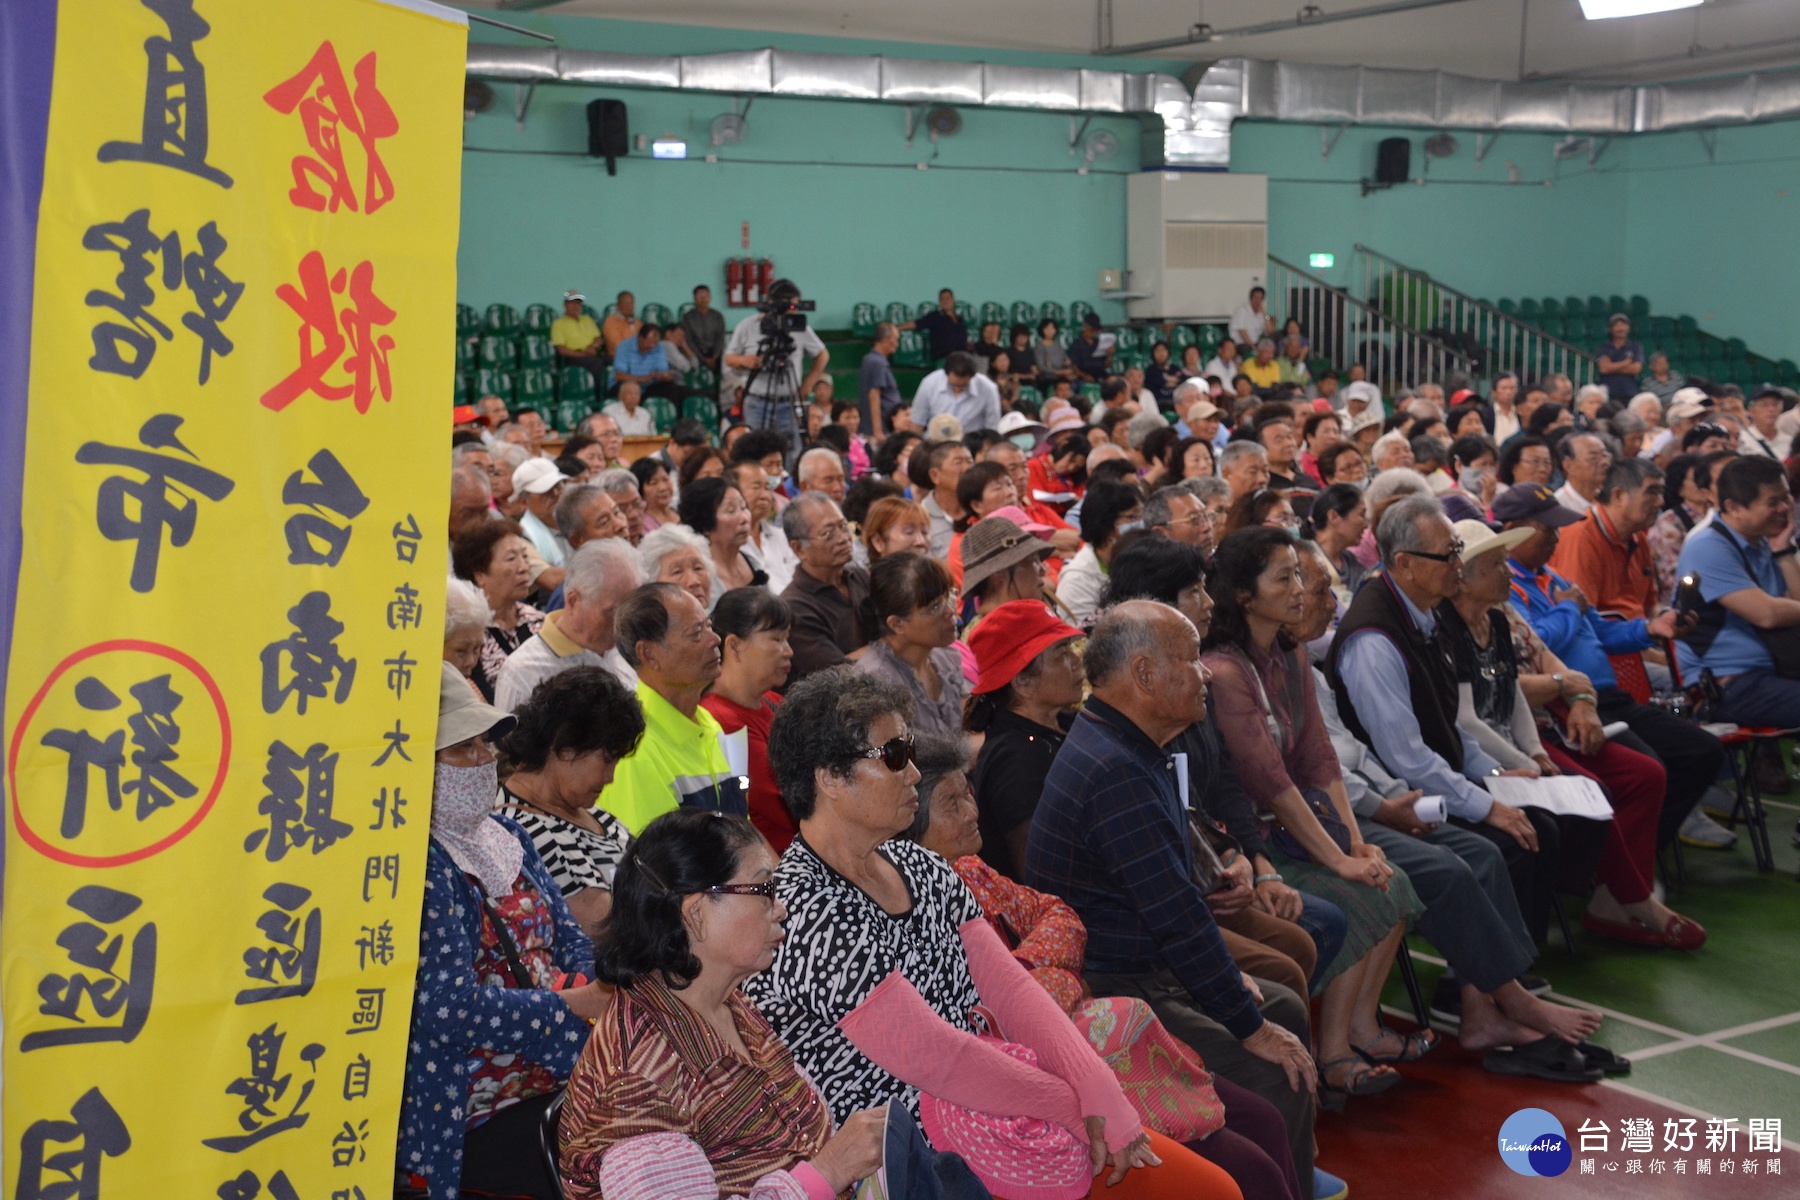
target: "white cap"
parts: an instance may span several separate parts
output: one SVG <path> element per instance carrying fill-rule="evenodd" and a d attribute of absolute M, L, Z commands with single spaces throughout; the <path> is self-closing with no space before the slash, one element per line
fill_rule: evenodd
<path fill-rule="evenodd" d="M 1041 430 L 1045 428 L 1043 424 L 1028 417 L 1023 412 L 1007 412 L 1000 420 L 997 430 L 1002 436 L 1009 436 L 1014 433 L 1026 430 Z"/>
<path fill-rule="evenodd" d="M 512 480 L 515 492 L 541 495 L 550 491 L 559 483 L 570 478 L 559 470 L 551 460 L 540 458 L 532 458 L 521 464 L 513 473 Z"/>

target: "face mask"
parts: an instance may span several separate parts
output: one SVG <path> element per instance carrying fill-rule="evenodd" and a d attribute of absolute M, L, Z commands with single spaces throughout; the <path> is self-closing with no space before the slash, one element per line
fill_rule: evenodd
<path fill-rule="evenodd" d="M 461 767 L 441 762 L 435 764 L 432 817 L 432 829 L 467 834 L 480 828 L 482 822 L 492 810 L 498 789 L 496 763 L 491 761 L 481 766 Z"/>
<path fill-rule="evenodd" d="M 1141 519 L 1120 524 L 1117 528 L 1118 535 L 1122 536 L 1142 528 L 1143 524 Z"/>
<path fill-rule="evenodd" d="M 1031 433 L 1020 433 L 1010 436 L 1011 443 L 1026 453 L 1030 453 L 1036 447 L 1036 439 Z"/>
<path fill-rule="evenodd" d="M 1459 473 L 1459 483 L 1461 490 L 1471 495 L 1480 495 L 1489 471 L 1483 468 L 1463 468 Z"/>

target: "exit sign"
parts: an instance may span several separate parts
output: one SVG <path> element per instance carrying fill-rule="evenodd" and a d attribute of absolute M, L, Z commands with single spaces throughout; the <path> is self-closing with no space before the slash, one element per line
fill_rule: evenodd
<path fill-rule="evenodd" d="M 1335 264 L 1335 255 L 1330 253 L 1310 253 L 1309 258 L 1309 265 L 1316 269 L 1325 269 L 1332 268 Z"/>

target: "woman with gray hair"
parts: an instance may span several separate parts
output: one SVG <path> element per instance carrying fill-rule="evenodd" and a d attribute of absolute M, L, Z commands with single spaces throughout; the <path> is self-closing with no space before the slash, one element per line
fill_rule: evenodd
<path fill-rule="evenodd" d="M 1382 514 L 1396 502 L 1414 495 L 1431 496 L 1430 484 L 1422 474 L 1410 469 L 1392 468 L 1377 474 L 1364 491 L 1364 503 L 1367 515 L 1367 523 L 1361 539 L 1349 552 L 1365 571 L 1371 570 L 1379 563 L 1379 552 L 1376 546 L 1375 532 Z"/>
<path fill-rule="evenodd" d="M 446 612 L 442 658 L 453 665 L 466 678 L 471 678 L 485 641 L 487 626 L 493 622 L 493 611 L 485 595 L 471 582 L 450 575 L 446 587 Z"/>
<path fill-rule="evenodd" d="M 665 582 L 674 584 L 693 595 L 705 609 L 710 610 L 712 603 L 712 575 L 709 559 L 710 548 L 706 540 L 684 525 L 670 523 L 657 526 L 646 535 L 637 549 L 646 582 Z"/>
<path fill-rule="evenodd" d="M 514 442 L 498 441 L 489 446 L 489 455 L 493 468 L 489 476 L 495 504 L 502 514 L 516 521 L 525 513 L 523 496 L 514 492 L 512 478 L 514 471 L 531 457 L 527 448 Z"/>

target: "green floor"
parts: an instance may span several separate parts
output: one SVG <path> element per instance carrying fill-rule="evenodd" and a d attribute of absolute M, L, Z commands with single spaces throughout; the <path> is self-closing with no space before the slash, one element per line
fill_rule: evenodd
<path fill-rule="evenodd" d="M 1700 922 L 1709 932 L 1709 944 L 1695 954 L 1636 949 L 1576 931 L 1576 953 L 1571 954 L 1555 930 L 1537 969 L 1552 981 L 1557 995 L 1604 1011 L 1608 1018 L 1596 1040 L 1633 1057 L 1634 1071 L 1620 1084 L 1676 1106 L 1722 1117 L 1778 1117 L 1787 1143 L 1800 1148 L 1800 882 L 1795 881 L 1800 859 L 1790 840 L 1800 807 L 1786 800 L 1768 802 L 1776 871 L 1758 874 L 1745 838 L 1730 852 L 1685 851 L 1686 881 L 1668 894 L 1670 906 Z M 1415 937 L 1411 942 L 1427 998 L 1440 971 L 1430 945 Z M 1397 976 L 1384 999 L 1397 1010 L 1409 1009 Z M 1578 918 L 1578 903 L 1564 900 L 1571 924 Z"/>

